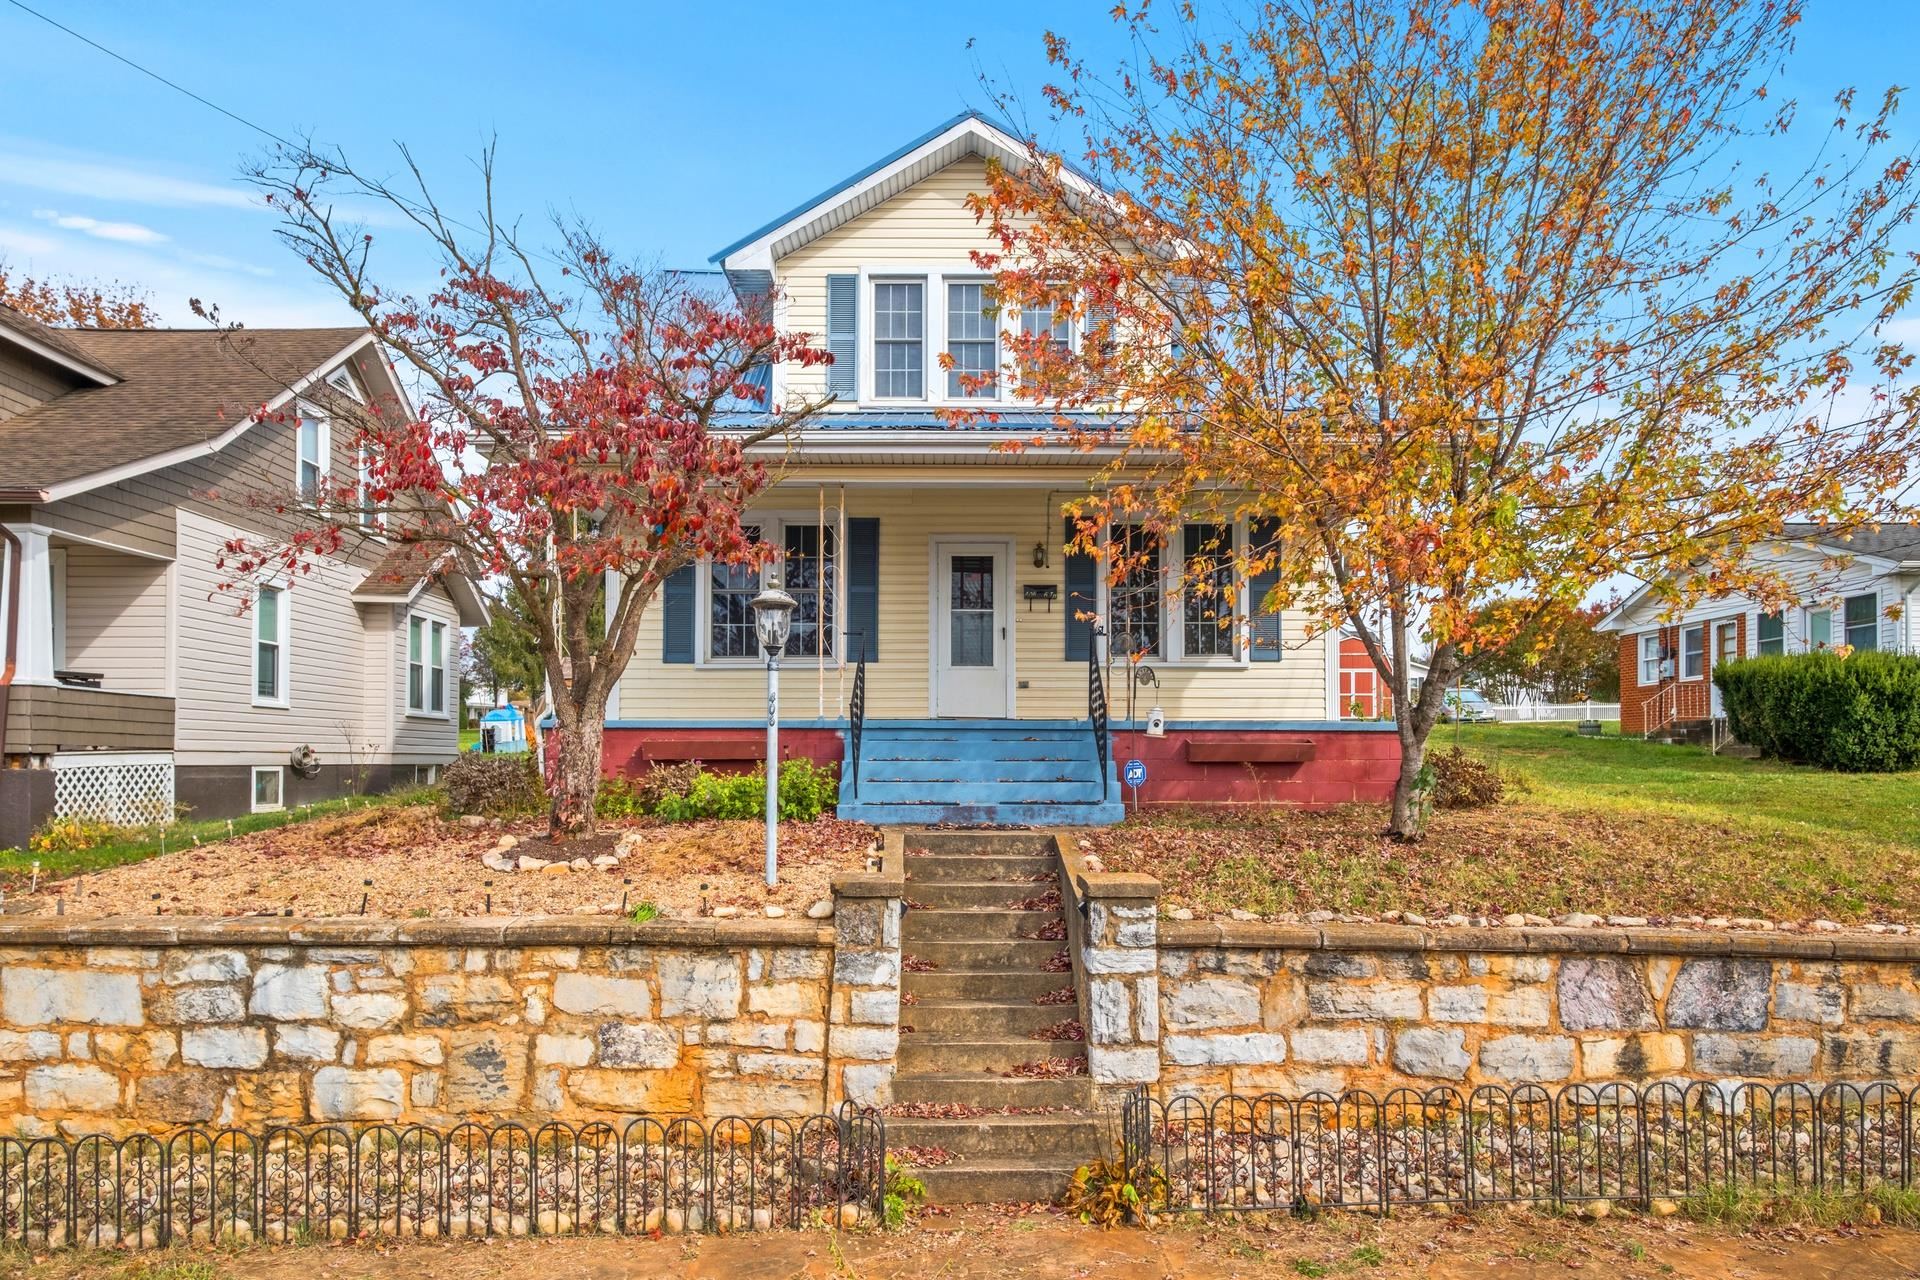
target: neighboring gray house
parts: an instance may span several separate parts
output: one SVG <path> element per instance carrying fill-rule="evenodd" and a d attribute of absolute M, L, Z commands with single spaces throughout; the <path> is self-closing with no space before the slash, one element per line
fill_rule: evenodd
<path fill-rule="evenodd" d="M 0 848 L 19 844 L 48 816 L 84 813 L 125 823 L 155 821 L 183 803 L 199 818 L 268 810 L 425 777 L 457 753 L 457 627 L 484 621 L 484 602 L 448 553 L 390 539 L 370 522 L 364 539 L 279 586 L 236 596 L 215 564 L 223 544 L 242 532 L 268 529 L 273 516 L 239 499 L 245 493 L 296 487 L 357 466 L 349 431 L 332 432 L 325 406 L 342 396 L 404 408 L 404 396 L 371 332 L 364 329 L 196 330 L 54 330 L 0 306 Z"/>

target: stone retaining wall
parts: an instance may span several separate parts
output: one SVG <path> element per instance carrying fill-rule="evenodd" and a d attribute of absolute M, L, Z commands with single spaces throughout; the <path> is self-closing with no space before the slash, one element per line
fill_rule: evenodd
<path fill-rule="evenodd" d="M 900 881 L 896 870 L 838 880 L 834 928 L 796 921 L 609 922 L 602 918 L 379 922 L 33 918 L 0 923 L 0 1134 L 93 1133 L 205 1123 L 254 1127 L 276 1121 L 400 1121 L 443 1125 L 471 1118 L 584 1119 L 643 1111 L 708 1116 L 818 1113 L 843 1101 L 886 1102 L 898 1038 Z"/>

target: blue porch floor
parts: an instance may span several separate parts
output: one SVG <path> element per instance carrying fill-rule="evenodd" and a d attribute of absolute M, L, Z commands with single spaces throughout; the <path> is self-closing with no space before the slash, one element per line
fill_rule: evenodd
<path fill-rule="evenodd" d="M 1109 825 L 1123 820 L 1124 810 L 1115 762 L 1109 757 L 1103 779 L 1093 735 L 1087 723 L 1063 720 L 932 720 L 924 721 L 870 721 L 864 726 L 857 768 L 848 734 L 838 817 L 881 825 L 981 825 L 1070 826 Z"/>

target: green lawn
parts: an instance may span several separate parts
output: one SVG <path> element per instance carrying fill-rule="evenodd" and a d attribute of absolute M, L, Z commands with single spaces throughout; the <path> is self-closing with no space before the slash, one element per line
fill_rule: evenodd
<path fill-rule="evenodd" d="M 1702 748 L 1657 744 L 1619 735 L 1613 724 L 1602 738 L 1579 738 L 1569 724 L 1503 724 L 1436 728 L 1429 747 L 1462 746 L 1523 775 L 1534 788 L 1529 800 L 1562 809 L 1689 818 L 1717 826 L 1728 824 L 1756 835 L 1779 834 L 1797 840 L 1884 843 L 1920 850 L 1920 774 L 1842 774 L 1774 762 L 1713 756 Z"/>

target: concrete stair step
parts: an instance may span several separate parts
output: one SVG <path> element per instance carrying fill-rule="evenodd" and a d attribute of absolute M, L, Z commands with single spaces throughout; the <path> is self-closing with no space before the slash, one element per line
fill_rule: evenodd
<path fill-rule="evenodd" d="M 989 803 L 907 802 L 877 801 L 869 804 L 859 797 L 842 802 L 835 811 L 838 818 L 884 827 L 892 826 L 942 824 L 963 827 L 1014 827 L 1039 828 L 1101 826 L 1116 825 L 1124 820 L 1125 812 L 1118 787 L 1112 788 L 1109 800 L 1094 802 L 1042 800 Z"/>
<path fill-rule="evenodd" d="M 1006 779 L 992 771 L 982 770 L 979 777 L 954 781 L 879 781 L 862 778 L 857 802 L 870 805 L 943 805 L 998 806 L 1024 804 L 1072 804 L 1101 802 L 1105 797 L 1097 780 L 1062 774 L 1045 781 Z"/>
<path fill-rule="evenodd" d="M 997 857 L 972 854 L 918 854 L 908 851 L 903 860 L 903 869 L 908 881 L 958 881 L 1015 885 L 1028 884 L 1058 884 L 1056 860 L 1050 857 L 1028 856 Z"/>
<path fill-rule="evenodd" d="M 1072 1160 L 1072 1168 L 1103 1153 L 1108 1142 L 1107 1122 L 1097 1115 L 1074 1113 L 999 1115 L 959 1119 L 886 1118 L 887 1145 L 894 1148 L 909 1146 L 942 1149 L 958 1157 L 987 1157 L 1020 1158 L 1044 1151 L 1054 1164 Z"/>
<path fill-rule="evenodd" d="M 861 756 L 863 768 L 870 762 L 929 760 L 1034 760 L 1086 761 L 1092 767 L 1096 759 L 1090 739 L 1084 742 L 1063 738 L 1005 738 L 981 736 L 976 740 L 952 741 L 906 739 L 876 740 L 863 736 Z"/>
<path fill-rule="evenodd" d="M 990 881 L 914 880 L 908 896 L 921 906 L 908 913 L 909 920 L 913 911 L 924 910 L 935 912 L 1006 911 L 1014 903 L 1032 898 L 1057 887 L 1057 882 L 1050 872 L 1048 880 Z"/>
<path fill-rule="evenodd" d="M 1049 783 L 1064 777 L 1074 781 L 1097 783 L 1099 775 L 1094 759 L 1050 760 L 992 760 L 991 775 L 985 775 L 983 762 L 965 762 L 940 759 L 909 759 L 891 758 L 869 762 L 863 751 L 860 788 L 863 793 L 868 786 L 891 782 L 923 782 L 966 781 L 983 775 L 1006 781 Z"/>
<path fill-rule="evenodd" d="M 1054 1203 L 1064 1194 L 1071 1178 L 1071 1170 L 1063 1171 L 1047 1161 L 1032 1159 L 981 1158 L 977 1161 L 963 1158 L 937 1167 L 915 1171 L 925 1184 L 930 1202 L 941 1204 Z"/>
<path fill-rule="evenodd" d="M 1061 909 L 1017 909 L 1012 903 L 1030 899 L 1047 891 L 1047 886 L 1041 885 L 1025 898 L 1015 898 L 1000 907 L 964 910 L 913 908 L 906 913 L 902 927 L 903 944 L 936 941 L 989 940 L 1032 940 L 1048 923 L 1062 920 Z"/>
<path fill-rule="evenodd" d="M 900 1036 L 897 1064 L 899 1072 L 923 1075 L 950 1072 L 974 1072 L 992 1075 L 1003 1075 L 1017 1067 L 1049 1058 L 1085 1061 L 1085 1044 L 1073 1041 L 1051 1042 L 1027 1038 L 975 1040 L 940 1034 L 923 1034 L 917 1030 Z M 920 1026 L 918 1018 L 903 1018 L 909 1025 Z"/>
<path fill-rule="evenodd" d="M 903 848 L 907 855 L 932 855 L 941 856 L 974 855 L 1044 858 L 1051 862 L 1054 857 L 1052 837 L 1036 833 L 1006 832 L 990 833 L 942 830 L 909 830 L 903 834 Z"/>
<path fill-rule="evenodd" d="M 943 999 L 922 999 L 902 1009 L 901 1022 L 935 1035 L 984 1040 L 1030 1039 L 1032 1033 L 1077 1016 L 1077 1005 L 1035 1005 L 1030 1001 Z M 1048 1042 L 1033 1040 L 1034 1045 L 1042 1045 Z"/>
<path fill-rule="evenodd" d="M 920 972 L 908 971 L 902 974 L 902 992 L 922 1000 L 958 1000 L 1000 1003 L 1030 1003 L 1033 999 L 1073 985 L 1071 973 L 1019 972 L 988 970 L 954 969 Z M 1074 1005 L 1033 1007 L 1059 1010 L 1053 1021 L 1077 1011 Z M 911 1022 L 907 1006 L 901 1013 Z"/>
<path fill-rule="evenodd" d="M 936 970 L 962 970 L 991 972 L 997 970 L 1032 973 L 1040 972 L 1044 964 L 1068 945 L 1063 941 L 1001 941 L 922 941 L 911 948 L 903 947 L 903 953 L 932 962 Z"/>
<path fill-rule="evenodd" d="M 1010 1108 L 1017 1109 L 1062 1108 L 1091 1111 L 1092 1107 L 1091 1081 L 1085 1076 L 1040 1079 L 1004 1077 L 994 1073 L 949 1071 L 940 1074 L 916 1075 L 904 1073 L 896 1075 L 893 1087 L 894 1100 L 901 1103 L 921 1102 L 992 1109 Z"/>

